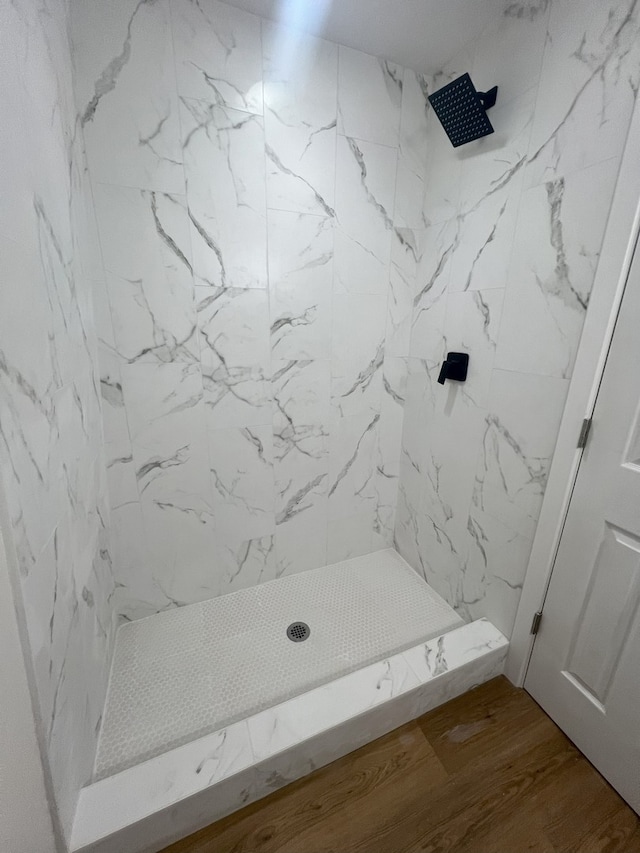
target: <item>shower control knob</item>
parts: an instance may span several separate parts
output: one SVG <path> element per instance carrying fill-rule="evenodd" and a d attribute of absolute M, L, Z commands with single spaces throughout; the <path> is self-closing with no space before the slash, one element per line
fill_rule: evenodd
<path fill-rule="evenodd" d="M 446 359 L 442 365 L 437 382 L 444 385 L 446 379 L 462 382 L 466 380 L 467 376 L 469 357 L 468 353 L 454 352 L 449 352 Z"/>

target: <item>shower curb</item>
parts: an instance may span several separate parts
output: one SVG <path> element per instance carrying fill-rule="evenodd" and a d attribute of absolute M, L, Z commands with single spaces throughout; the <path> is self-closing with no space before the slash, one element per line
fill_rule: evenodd
<path fill-rule="evenodd" d="M 489 621 L 482 618 L 381 661 L 365 667 L 199 739 L 83 788 L 79 797 L 70 848 L 73 853 L 156 853 L 166 846 L 312 772 L 503 672 L 509 642 Z"/>

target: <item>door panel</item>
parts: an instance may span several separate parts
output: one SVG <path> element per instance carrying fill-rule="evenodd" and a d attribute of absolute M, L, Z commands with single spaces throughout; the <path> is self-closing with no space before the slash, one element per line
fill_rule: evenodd
<path fill-rule="evenodd" d="M 637 251 L 630 272 L 595 408 L 590 438 L 584 451 L 556 559 L 525 685 L 526 688 L 636 811 L 640 811 L 640 265 Z"/>
<path fill-rule="evenodd" d="M 630 633 L 631 623 L 637 612 L 640 592 L 640 539 L 605 522 L 602 541 L 596 557 L 582 610 L 575 627 L 565 671 L 573 676 L 601 703 L 605 704 L 612 677 Z"/>

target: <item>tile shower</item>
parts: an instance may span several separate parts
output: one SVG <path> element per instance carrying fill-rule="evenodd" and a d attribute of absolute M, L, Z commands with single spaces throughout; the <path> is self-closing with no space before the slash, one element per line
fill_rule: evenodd
<path fill-rule="evenodd" d="M 1 5 L 2 108 L 18 118 L 0 136 L 3 174 L 0 237 L 4 277 L 0 318 L 0 463 L 16 589 L 50 777 L 63 831 L 69 837 L 78 791 L 91 780 L 118 621 L 134 620 L 382 549 L 395 548 L 465 622 L 485 618 L 510 636 L 640 74 L 640 24 L 635 4 L 553 0 L 503 4 L 492 25 L 437 73 L 429 76 L 335 43 L 302 36 L 215 0 L 40 1 Z M 480 86 L 500 85 L 493 136 L 455 152 L 427 107 L 427 94 L 467 70 Z M 469 381 L 459 390 L 435 384 L 440 362 L 451 347 L 471 352 Z"/>
<path fill-rule="evenodd" d="M 77 104 L 83 120 L 104 270 L 98 282 L 97 311 L 118 608 L 122 616 L 134 618 L 392 545 L 406 367 L 401 350 L 385 349 L 385 336 L 393 336 L 395 320 L 389 300 L 392 255 L 404 250 L 404 229 L 420 223 L 427 155 L 426 80 L 413 71 L 325 41 L 293 34 L 232 7 L 192 3 L 118 4 L 117 12 L 97 2 L 77 5 Z M 95 45 L 95 32 L 114 57 L 130 32 L 131 57 L 105 80 L 101 75 L 108 62 Z"/>

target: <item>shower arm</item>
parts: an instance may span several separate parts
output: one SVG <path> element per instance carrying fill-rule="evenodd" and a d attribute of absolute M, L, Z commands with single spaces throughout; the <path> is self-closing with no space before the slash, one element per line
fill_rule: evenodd
<path fill-rule="evenodd" d="M 487 110 L 494 106 L 496 102 L 497 98 L 498 86 L 496 85 L 490 89 L 486 92 L 477 92 L 478 97 L 484 109 Z"/>

